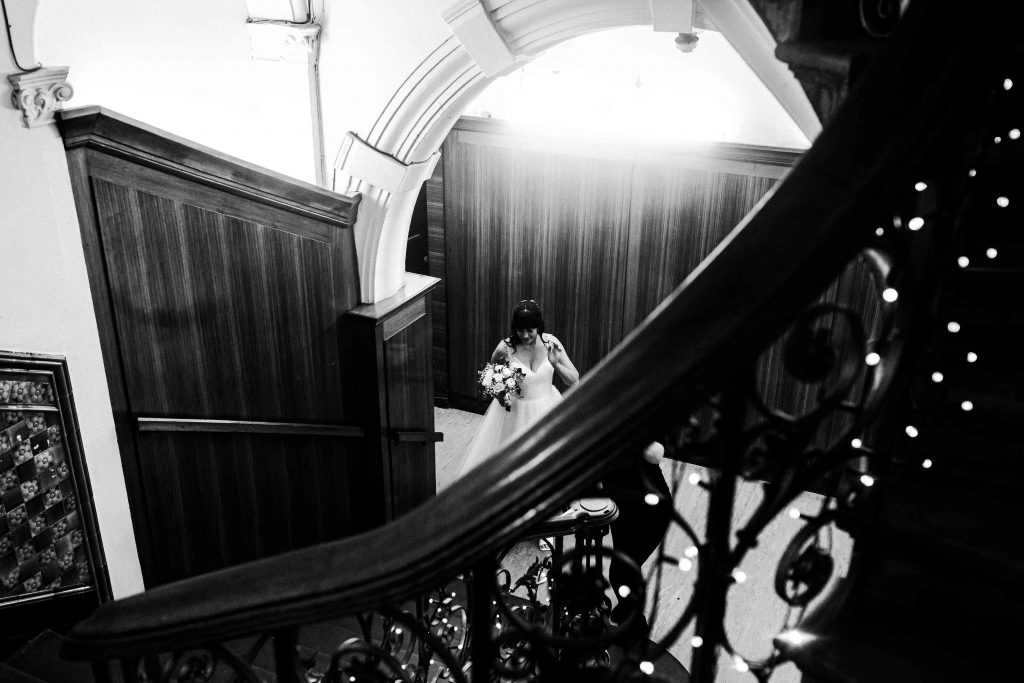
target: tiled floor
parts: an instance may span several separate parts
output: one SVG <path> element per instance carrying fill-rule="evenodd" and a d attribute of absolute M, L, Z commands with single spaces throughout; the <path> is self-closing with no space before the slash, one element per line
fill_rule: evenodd
<path fill-rule="evenodd" d="M 727 634 L 737 651 L 750 659 L 761 659 L 770 653 L 772 636 L 782 629 L 788 608 L 774 593 L 775 570 L 787 544 L 801 525 L 786 515 L 781 515 L 761 535 L 761 543 L 741 565 L 748 579 L 732 588 L 726 622 Z M 459 467 L 461 454 L 465 452 L 482 417 L 462 411 L 435 408 L 435 429 L 445 434 L 444 442 L 437 444 L 436 457 L 438 490 L 454 484 Z M 655 640 L 668 632 L 688 603 L 695 573 L 674 566 L 664 568 L 663 579 L 655 595 L 648 595 L 649 606 L 657 599 L 658 614 L 652 625 Z M 686 483 L 690 473 L 704 474 L 703 468 L 665 460 L 661 466 L 670 484 L 675 479 L 682 482 L 676 497 L 676 507 L 699 534 L 704 529 L 707 494 L 702 488 Z M 760 484 L 743 482 L 738 489 L 733 525 L 742 523 L 754 510 L 761 500 Z M 754 681 L 752 674 L 737 672 L 733 658 L 722 653 L 717 680 L 722 683 Z M 833 540 L 833 556 L 836 560 L 837 576 L 846 574 L 852 542 L 845 535 L 837 534 Z M 693 630 L 690 625 L 668 650 L 689 669 Z M 540 551 L 532 542 L 515 548 L 505 564 L 525 568 Z M 689 542 L 677 527 L 672 527 L 667 540 L 671 555 L 682 557 Z M 800 679 L 799 672 L 791 665 L 783 665 L 772 678 L 773 683 L 794 683 Z M 813 513 L 819 505 L 820 495 L 807 493 L 797 500 L 795 507 L 806 513 Z M 649 571 L 653 562 L 648 562 L 644 570 Z"/>

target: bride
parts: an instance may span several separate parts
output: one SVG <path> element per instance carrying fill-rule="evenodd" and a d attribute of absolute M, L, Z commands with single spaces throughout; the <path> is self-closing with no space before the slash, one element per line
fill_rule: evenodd
<path fill-rule="evenodd" d="M 521 383 L 521 395 L 513 400 L 509 411 L 496 399 L 492 400 L 459 472 L 460 477 L 484 461 L 512 438 L 534 423 L 561 400 L 561 393 L 552 385 L 555 372 L 570 389 L 579 381 L 579 374 L 560 341 L 553 335 L 546 333 L 540 307 L 532 300 L 522 300 L 513 310 L 509 336 L 499 342 L 490 359 L 491 363 L 508 361 L 524 369 L 525 377 Z"/>

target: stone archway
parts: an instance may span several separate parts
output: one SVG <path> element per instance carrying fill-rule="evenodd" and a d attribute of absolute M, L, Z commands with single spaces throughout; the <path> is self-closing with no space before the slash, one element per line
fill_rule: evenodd
<path fill-rule="evenodd" d="M 719 0 L 702 5 L 676 0 L 588 0 L 514 0 L 486 3 L 476 0 L 434 0 L 442 17 L 453 33 L 425 52 L 417 68 L 402 82 L 363 139 L 349 132 L 336 157 L 334 190 L 363 193 L 355 235 L 359 257 L 362 301 L 369 303 L 391 296 L 402 286 L 408 226 L 419 189 L 435 168 L 441 143 L 468 102 L 489 83 L 552 46 L 587 32 L 624 26 L 647 25 L 674 32 L 684 30 L 654 16 L 661 10 L 679 17 L 679 6 L 690 5 L 688 20 L 699 26 L 713 26 L 724 34 L 811 139 L 821 127 L 796 78 L 774 56 L 775 42 L 747 0 Z"/>

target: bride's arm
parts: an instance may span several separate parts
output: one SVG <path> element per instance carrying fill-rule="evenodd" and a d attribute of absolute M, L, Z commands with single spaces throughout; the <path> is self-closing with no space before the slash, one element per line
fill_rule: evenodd
<path fill-rule="evenodd" d="M 560 341 L 552 335 L 544 335 L 548 337 L 549 358 L 555 370 L 564 383 L 570 388 L 579 382 L 579 372 L 572 362 Z"/>
<path fill-rule="evenodd" d="M 503 362 L 508 358 L 509 352 L 509 344 L 504 340 L 499 342 L 494 351 L 489 362 L 492 363 Z"/>

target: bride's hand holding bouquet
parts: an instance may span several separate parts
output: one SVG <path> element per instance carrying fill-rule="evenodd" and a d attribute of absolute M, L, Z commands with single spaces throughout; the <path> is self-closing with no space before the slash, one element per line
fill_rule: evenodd
<path fill-rule="evenodd" d="M 525 376 L 524 370 L 511 364 L 510 360 L 506 359 L 486 364 L 478 373 L 479 379 L 483 394 L 498 400 L 508 412 L 511 408 L 512 401 L 522 393 L 521 384 Z"/>

